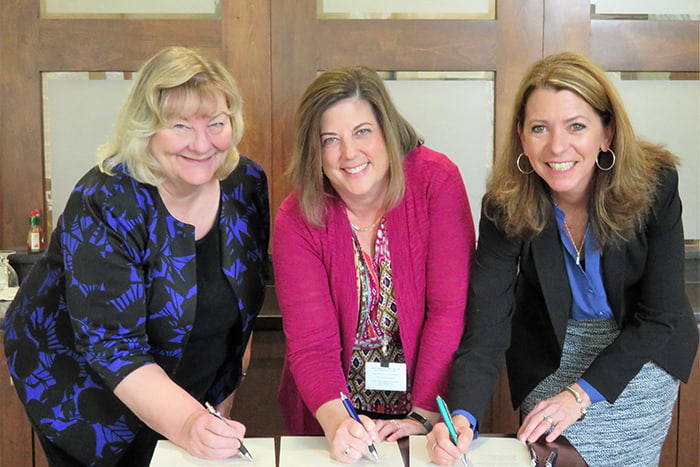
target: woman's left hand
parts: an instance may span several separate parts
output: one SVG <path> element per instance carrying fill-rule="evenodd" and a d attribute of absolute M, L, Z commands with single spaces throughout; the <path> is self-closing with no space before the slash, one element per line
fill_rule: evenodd
<path fill-rule="evenodd" d="M 401 438 L 412 435 L 422 435 L 426 434 L 426 430 L 424 426 L 414 419 L 408 418 L 404 418 L 400 419 L 380 420 L 374 419 L 380 439 L 391 442 L 396 441 Z"/>
<path fill-rule="evenodd" d="M 552 442 L 567 428 L 578 420 L 581 416 L 581 409 L 583 405 L 577 402 L 575 398 L 568 391 L 564 391 L 551 398 L 538 402 L 530 413 L 525 417 L 517 434 L 518 439 L 525 442 L 535 442 L 545 433 L 551 428 L 552 429 L 545 438 L 547 442 Z M 583 404 L 589 405 L 590 402 L 587 397 Z"/>

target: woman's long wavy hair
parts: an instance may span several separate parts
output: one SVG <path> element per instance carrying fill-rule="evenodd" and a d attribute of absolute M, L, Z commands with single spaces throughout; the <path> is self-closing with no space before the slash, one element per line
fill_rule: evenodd
<path fill-rule="evenodd" d="M 573 92 L 591 106 L 600 117 L 604 126 L 610 128 L 613 136 L 611 147 L 616 155 L 615 165 L 610 171 L 595 170 L 591 183 L 588 205 L 589 219 L 601 248 L 627 240 L 643 227 L 655 194 L 659 169 L 676 166 L 678 158 L 662 147 L 637 139 L 619 94 L 603 70 L 586 57 L 575 53 L 566 52 L 549 56 L 534 64 L 521 82 L 514 102 L 513 113 L 503 153 L 497 157 L 487 183 L 487 190 L 483 204 L 484 214 L 509 236 L 523 240 L 530 240 L 542 231 L 552 215 L 553 207 L 548 185 L 534 172 L 526 175 L 520 172 L 516 164 L 517 157 L 523 150 L 519 136 L 524 121 L 527 101 L 535 89 L 567 90 Z M 604 157 L 601 162 L 607 165 L 612 157 Z"/>
<path fill-rule="evenodd" d="M 207 59 L 193 50 L 182 47 L 168 47 L 158 52 L 146 62 L 138 72 L 117 118 L 114 130 L 108 142 L 98 149 L 98 165 L 103 172 L 111 174 L 117 165 L 122 164 L 133 178 L 140 182 L 158 186 L 165 179 L 162 168 L 150 151 L 149 145 L 152 135 L 171 118 L 178 117 L 188 103 L 199 102 L 197 113 L 203 116 L 214 108 L 217 96 L 224 95 L 227 105 L 227 113 L 232 125 L 232 144 L 224 162 L 214 175 L 219 179 L 225 179 L 238 164 L 239 158 L 237 147 L 243 134 L 242 97 L 236 81 L 219 61 Z"/>
<path fill-rule="evenodd" d="M 296 139 L 287 173 L 297 193 L 302 212 L 310 223 L 317 226 L 322 226 L 325 220 L 327 200 L 337 195 L 322 171 L 321 119 L 324 112 L 335 104 L 344 99 L 357 97 L 369 103 L 383 133 L 389 157 L 388 184 L 384 208 L 388 210 L 396 206 L 402 198 L 405 190 L 405 179 L 403 169 L 403 157 L 423 142 L 412 127 L 400 114 L 393 103 L 381 78 L 376 71 L 362 66 L 335 68 L 321 73 L 307 88 L 298 107 L 296 118 Z"/>

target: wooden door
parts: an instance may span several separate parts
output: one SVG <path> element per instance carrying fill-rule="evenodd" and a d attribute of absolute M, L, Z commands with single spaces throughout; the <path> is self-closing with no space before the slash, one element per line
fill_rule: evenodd
<path fill-rule="evenodd" d="M 545 55 L 567 49 L 587 53 L 609 71 L 699 71 L 698 22 L 591 19 L 591 0 L 496 0 L 496 18 L 475 20 L 435 19 L 342 20 L 317 18 L 317 0 L 225 0 L 220 3 L 220 17 L 211 18 L 48 18 L 41 15 L 41 0 L 3 0 L 0 4 L 0 190 L 0 246 L 7 249 L 23 245 L 27 212 L 39 206 L 45 207 L 41 73 L 53 71 L 134 71 L 150 55 L 167 45 L 186 45 L 221 57 L 239 81 L 246 101 L 246 132 L 240 150 L 262 164 L 269 176 L 273 213 L 290 190 L 284 176 L 291 144 L 293 115 L 301 93 L 318 71 L 341 65 L 360 63 L 385 71 L 491 71 L 495 73 L 495 153 L 500 151 L 512 99 L 522 74 L 531 63 Z M 482 425 L 486 431 L 515 431 L 517 416 L 510 407 L 507 385 L 502 377 L 492 401 L 492 407 Z"/>
<path fill-rule="evenodd" d="M 191 47 L 220 58 L 227 64 L 239 83 L 246 100 L 246 132 L 240 148 L 244 154 L 249 154 L 270 173 L 272 162 L 271 140 L 270 69 L 270 4 L 264 1 L 240 0 L 221 2 L 221 18 L 134 17 L 112 18 L 49 18 L 41 15 L 42 1 L 6 0 L 0 4 L 0 106 L 2 110 L 2 124 L 0 130 L 0 245 L 4 248 L 22 247 L 26 230 L 26 221 L 29 210 L 41 207 L 46 213 L 45 190 L 49 187 L 44 175 L 44 144 L 42 118 L 42 96 L 41 73 L 67 71 L 135 71 L 151 55 L 165 46 L 180 45 Z"/>
<path fill-rule="evenodd" d="M 696 80 L 700 75 L 700 22 L 685 20 L 661 20 L 649 19 L 644 15 L 602 18 L 593 14 L 590 0 L 545 0 L 544 55 L 568 49 L 587 54 L 603 68 L 608 71 L 633 72 L 666 72 L 691 74 Z M 663 448 L 660 466 L 696 465 L 700 456 L 700 419 L 698 413 L 697 395 L 693 395 L 692 387 L 697 385 L 698 378 L 696 373 L 689 386 L 682 385 L 679 399 L 674 410 L 674 416 Z"/>

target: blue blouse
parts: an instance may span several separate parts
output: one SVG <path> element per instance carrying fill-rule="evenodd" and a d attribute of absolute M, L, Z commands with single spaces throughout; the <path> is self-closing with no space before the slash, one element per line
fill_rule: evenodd
<path fill-rule="evenodd" d="M 601 271 L 601 251 L 597 246 L 597 242 L 593 232 L 588 225 L 584 241 L 583 262 L 584 266 L 576 264 L 576 253 L 571 241 L 565 230 L 564 223 L 565 212 L 554 204 L 555 216 L 559 227 L 566 267 L 572 294 L 572 307 L 570 313 L 570 318 L 575 320 L 596 319 L 613 319 L 613 314 L 608 302 L 603 283 L 603 279 Z M 599 402 L 606 399 L 598 391 L 583 379 L 578 379 L 578 383 L 588 394 L 592 402 Z"/>
<path fill-rule="evenodd" d="M 587 232 L 584 243 L 583 261 L 581 266 L 576 264 L 576 252 L 566 231 L 563 223 L 565 214 L 560 208 L 554 205 L 555 215 L 561 232 L 562 245 L 573 298 L 573 302 L 570 317 L 575 320 L 594 319 L 610 319 L 614 317 L 608 302 L 603 283 L 601 268 L 601 251 L 597 246 L 597 241 L 591 228 L 587 226 Z"/>

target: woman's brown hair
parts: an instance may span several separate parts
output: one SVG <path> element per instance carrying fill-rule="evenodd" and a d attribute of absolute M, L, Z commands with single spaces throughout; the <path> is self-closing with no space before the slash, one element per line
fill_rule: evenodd
<path fill-rule="evenodd" d="M 487 184 L 487 192 L 484 198 L 484 213 L 511 237 L 527 240 L 541 232 L 552 215 L 552 203 L 547 185 L 536 173 L 524 174 L 517 169 L 516 160 L 523 150 L 518 132 L 522 129 L 527 102 L 533 91 L 537 89 L 567 90 L 574 93 L 590 105 L 599 116 L 604 127 L 610 128 L 613 136 L 611 146 L 615 156 L 614 166 L 609 170 L 595 170 L 591 183 L 588 205 L 589 218 L 600 247 L 628 239 L 642 228 L 655 194 L 659 170 L 664 167 L 673 167 L 679 160 L 663 147 L 640 140 L 636 137 L 620 96 L 605 72 L 585 56 L 569 52 L 547 56 L 533 65 L 520 83 L 516 96 L 504 151 L 496 159 Z M 608 154 L 600 159 L 605 168 L 612 162 L 612 155 Z"/>
<path fill-rule="evenodd" d="M 301 209 L 308 221 L 317 226 L 323 226 L 326 202 L 330 196 L 336 195 L 322 171 L 321 157 L 321 117 L 326 110 L 341 100 L 356 97 L 368 102 L 371 107 L 384 136 L 389 157 L 388 185 L 384 208 L 388 210 L 397 205 L 404 195 L 405 182 L 402 161 L 406 154 L 423 143 L 413 128 L 399 113 L 392 101 L 382 79 L 376 71 L 362 66 L 335 68 L 321 73 L 307 88 L 298 107 L 296 118 L 296 139 L 287 173 L 297 193 Z"/>

